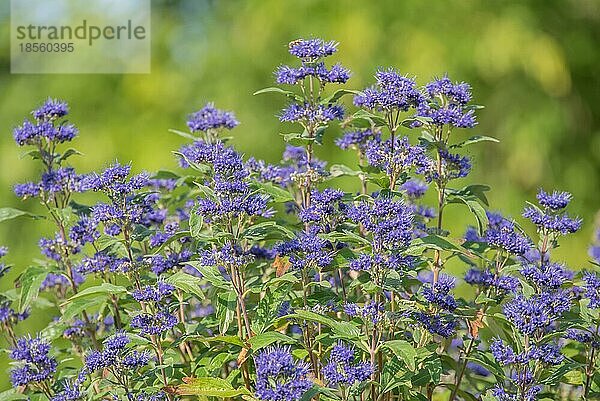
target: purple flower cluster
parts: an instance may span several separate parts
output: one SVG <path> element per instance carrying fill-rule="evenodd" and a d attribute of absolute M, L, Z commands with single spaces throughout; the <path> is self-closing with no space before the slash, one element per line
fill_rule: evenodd
<path fill-rule="evenodd" d="M 1 259 L 5 257 L 8 252 L 8 248 L 4 246 L 0 246 L 0 278 L 6 274 L 10 269 L 11 266 L 4 263 Z"/>
<path fill-rule="evenodd" d="M 334 229 L 337 224 L 342 217 L 346 207 L 343 201 L 344 192 L 330 188 L 320 191 L 315 189 L 311 193 L 311 201 L 310 205 L 300 210 L 298 216 L 301 221 L 309 224 L 320 232 L 328 232 Z"/>
<path fill-rule="evenodd" d="M 334 120 L 341 120 L 344 116 L 344 110 L 342 106 L 338 105 L 314 105 L 307 103 L 300 104 L 298 103 L 293 103 L 281 111 L 279 118 L 281 122 L 300 122 L 309 125 L 322 125 Z"/>
<path fill-rule="evenodd" d="M 289 256 L 289 260 L 295 270 L 302 270 L 314 268 L 319 269 L 327 267 L 333 261 L 334 255 L 334 250 L 332 244 L 328 241 L 317 236 L 316 233 L 306 232 L 300 232 L 295 239 L 281 243 L 275 246 L 274 250 L 280 255 Z"/>
<path fill-rule="evenodd" d="M 106 192 L 110 197 L 119 197 L 126 196 L 147 186 L 149 182 L 149 176 L 145 173 L 134 175 L 130 178 L 131 166 L 121 164 L 116 162 L 107 168 L 101 173 L 92 173 L 86 177 L 86 185 L 90 190 Z"/>
<path fill-rule="evenodd" d="M 568 204 L 571 198 L 570 194 L 566 192 L 553 192 L 551 195 L 541 190 L 537 194 L 538 200 L 544 211 L 532 205 L 525 208 L 523 212 L 523 217 L 527 218 L 541 230 L 546 232 L 565 235 L 571 233 L 577 232 L 581 227 L 583 221 L 579 218 L 572 218 L 566 213 L 561 212 Z"/>
<path fill-rule="evenodd" d="M 309 377 L 309 367 L 304 363 L 294 361 L 289 348 L 283 347 L 272 347 L 261 352 L 255 355 L 254 360 L 256 371 L 256 389 L 255 394 L 258 399 L 265 401 L 297 401 L 311 388 L 313 384 Z"/>
<path fill-rule="evenodd" d="M 424 312 L 414 312 L 412 315 L 413 319 L 421 325 L 432 334 L 435 334 L 447 338 L 452 337 L 455 333 L 457 323 L 452 316 L 445 314 L 431 314 Z"/>
<path fill-rule="evenodd" d="M 63 117 L 69 113 L 69 109 L 67 103 L 56 99 L 48 98 L 43 105 L 38 108 L 31 113 L 37 121 L 47 120 L 51 120 Z"/>
<path fill-rule="evenodd" d="M 405 193 L 411 200 L 415 200 L 420 198 L 424 196 L 429 186 L 424 182 L 418 179 L 412 179 L 402 184 L 401 188 Z"/>
<path fill-rule="evenodd" d="M 335 140 L 335 143 L 339 148 L 344 149 L 355 148 L 364 153 L 367 143 L 372 140 L 379 142 L 381 141 L 381 133 L 377 131 L 370 129 L 358 129 L 356 130 L 348 131 L 344 133 L 341 137 Z"/>
<path fill-rule="evenodd" d="M 490 346 L 490 350 L 495 359 L 502 365 L 527 364 L 531 361 L 538 361 L 545 364 L 552 365 L 558 365 L 566 358 L 561 354 L 560 349 L 556 344 L 551 343 L 543 344 L 539 346 L 533 344 L 528 347 L 529 348 L 521 353 L 516 353 L 510 345 L 505 344 L 501 339 L 497 338 L 492 341 Z"/>
<path fill-rule="evenodd" d="M 566 208 L 572 199 L 572 195 L 570 193 L 566 192 L 553 191 L 552 193 L 548 193 L 541 189 L 540 189 L 537 195 L 538 202 L 542 207 L 557 211 Z"/>
<path fill-rule="evenodd" d="M 519 232 L 515 224 L 511 221 L 505 218 L 498 213 L 486 212 L 488 218 L 489 224 L 484 234 L 484 238 L 487 243 L 493 247 L 501 249 L 516 255 L 523 255 L 532 248 L 531 240 Z"/>
<path fill-rule="evenodd" d="M 600 337 L 591 329 L 586 331 L 586 330 L 571 328 L 566 330 L 565 334 L 565 338 L 573 340 L 579 342 L 583 344 L 587 344 L 591 345 L 594 349 L 600 349 Z"/>
<path fill-rule="evenodd" d="M 424 96 L 425 100 L 419 103 L 417 116 L 426 117 L 431 119 L 433 124 L 441 126 L 448 125 L 458 128 L 472 128 L 477 124 L 473 110 L 468 105 L 472 97 L 470 86 L 466 83 L 453 83 L 446 75 L 442 78 L 436 79 L 426 85 Z"/>
<path fill-rule="evenodd" d="M 176 288 L 172 285 L 163 281 L 158 281 L 155 286 L 146 286 L 140 289 L 135 290 L 132 294 L 133 298 L 139 302 L 153 302 L 158 303 L 166 298 L 170 297 L 175 289 Z"/>
<path fill-rule="evenodd" d="M 167 311 L 162 310 L 154 314 L 150 313 L 142 313 L 133 317 L 130 322 L 130 326 L 135 329 L 139 330 L 142 335 L 159 335 L 173 328 L 178 322 L 178 318 Z"/>
<path fill-rule="evenodd" d="M 313 172 L 319 176 L 325 176 L 328 174 L 325 170 L 326 163 L 314 157 L 308 162 L 306 151 L 304 148 L 287 145 L 283 155 L 283 159 L 281 163 L 276 165 L 268 164 L 263 161 L 250 158 L 246 164 L 246 166 L 251 173 L 255 174 L 257 179 L 261 182 L 269 182 L 284 187 L 292 185 L 294 178 L 309 171 Z"/>
<path fill-rule="evenodd" d="M 370 322 L 374 325 L 380 323 L 385 317 L 385 309 L 384 304 L 373 301 L 369 301 L 362 306 L 360 306 L 354 303 L 348 303 L 343 306 L 344 313 L 350 317 L 359 317 L 366 321 Z"/>
<path fill-rule="evenodd" d="M 74 139 L 78 133 L 78 129 L 73 124 L 63 124 L 56 126 L 49 122 L 42 122 L 35 124 L 25 121 L 22 126 L 19 127 L 14 130 L 13 134 L 16 141 L 20 146 L 31 145 L 43 139 L 56 143 L 68 142 Z"/>
<path fill-rule="evenodd" d="M 489 270 L 480 270 L 476 268 L 472 268 L 465 273 L 464 279 L 468 284 L 480 286 L 485 288 L 492 287 L 501 294 L 509 293 L 516 293 L 520 287 L 518 278 L 511 276 L 499 276 L 493 273 Z"/>
<path fill-rule="evenodd" d="M 38 337 L 34 338 L 27 337 L 23 337 L 18 339 L 10 355 L 12 359 L 19 362 L 19 366 L 11 369 L 11 381 L 14 387 L 23 386 L 32 383 L 38 383 L 50 379 L 54 374 L 58 364 L 55 358 L 49 355 L 50 347 L 49 343 Z"/>
<path fill-rule="evenodd" d="M 76 174 L 75 170 L 70 167 L 62 167 L 42 173 L 40 183 L 28 182 L 14 185 L 14 194 L 23 199 L 36 197 L 43 195 L 43 199 L 52 199 L 57 195 L 66 195 L 73 192 L 84 192 L 89 189 L 87 181 L 87 177 Z"/>
<path fill-rule="evenodd" d="M 81 262 L 76 268 L 77 272 L 82 274 L 103 273 L 111 272 L 114 273 L 127 273 L 131 268 L 131 263 L 127 258 L 123 258 L 110 255 L 103 251 L 100 251 L 91 256 L 82 258 Z"/>
<path fill-rule="evenodd" d="M 151 269 L 156 275 L 160 275 L 177 267 L 182 267 L 184 263 L 190 260 L 193 254 L 189 249 L 184 249 L 179 252 L 174 252 L 170 251 L 165 255 L 155 255 L 150 258 Z"/>
<path fill-rule="evenodd" d="M 92 243 L 100 237 L 100 233 L 97 229 L 98 225 L 97 221 L 89 217 L 83 216 L 77 223 L 71 227 L 69 234 L 69 238 L 75 243 L 82 246 L 88 243 Z"/>
<path fill-rule="evenodd" d="M 503 311 L 508 320 L 522 333 L 527 335 L 531 335 L 539 330 L 544 330 L 550 326 L 555 320 L 570 309 L 570 302 L 572 297 L 569 291 L 565 290 L 557 290 L 559 291 L 547 292 L 532 296 L 528 298 L 520 294 L 504 306 Z"/>
<path fill-rule="evenodd" d="M 455 287 L 455 279 L 452 277 L 444 274 L 440 274 L 437 282 L 430 284 L 425 284 L 422 288 L 422 295 L 427 301 L 439 307 L 444 310 L 453 311 L 457 308 L 457 303 L 453 296 L 449 292 Z"/>
<path fill-rule="evenodd" d="M 390 176 L 399 177 L 402 173 L 407 172 L 414 168 L 418 174 L 426 173 L 430 168 L 432 162 L 426 155 L 426 149 L 420 145 L 411 146 L 407 137 L 399 138 L 389 139 L 384 141 L 370 140 L 366 145 L 365 155 L 369 164 L 384 171 Z"/>
<path fill-rule="evenodd" d="M 146 351 L 131 350 L 127 347 L 131 340 L 124 332 L 118 332 L 104 341 L 104 347 L 101 351 L 95 350 L 88 353 L 85 358 L 85 370 L 89 373 L 109 368 L 113 368 L 121 374 L 146 366 L 152 358 L 150 353 Z"/>
<path fill-rule="evenodd" d="M 331 350 L 328 362 L 323 366 L 322 371 L 325 380 L 331 388 L 341 385 L 346 386 L 350 386 L 357 382 L 360 383 L 368 379 L 373 374 L 374 369 L 370 362 L 355 362 L 355 350 L 345 345 L 340 340 Z"/>
<path fill-rule="evenodd" d="M 290 42 L 288 47 L 291 54 L 304 61 L 313 61 L 321 58 L 330 56 L 336 52 L 339 43 L 332 41 L 325 41 L 321 39 L 316 38 L 312 39 L 300 39 Z"/>
<path fill-rule="evenodd" d="M 334 64 L 329 71 L 323 62 L 321 62 L 314 64 L 306 65 L 296 68 L 284 65 L 280 66 L 275 73 L 277 84 L 285 84 L 294 85 L 302 81 L 307 77 L 314 77 L 319 80 L 322 84 L 329 83 L 346 83 L 350 77 L 350 71 L 339 64 Z"/>
<path fill-rule="evenodd" d="M 541 264 L 535 263 L 531 263 L 524 265 L 521 269 L 521 274 L 530 282 L 540 288 L 545 289 L 557 289 L 573 278 L 574 272 L 570 270 L 564 265 L 559 263 L 545 262 L 542 261 Z"/>
<path fill-rule="evenodd" d="M 350 269 L 357 271 L 365 271 L 374 272 L 378 270 L 395 270 L 400 271 L 413 267 L 414 262 L 414 258 L 410 256 L 397 255 L 391 254 L 392 255 L 378 254 L 361 254 L 357 258 L 350 260 L 349 265 Z"/>
<path fill-rule="evenodd" d="M 180 162 L 183 167 L 189 167 L 191 163 L 207 165 L 213 170 L 213 180 L 211 184 L 214 190 L 214 197 L 207 197 L 198 199 L 195 211 L 201 215 L 206 222 L 215 222 L 232 217 L 237 217 L 243 214 L 249 216 L 259 216 L 268 217 L 272 215 L 272 211 L 268 206 L 269 197 L 255 193 L 250 189 L 249 178 L 250 173 L 243 162 L 242 156 L 231 147 L 225 146 L 222 142 L 210 143 L 200 140 L 190 145 L 183 146 L 180 151 L 182 158 Z"/>
<path fill-rule="evenodd" d="M 187 124 L 189 128 L 192 132 L 198 132 L 200 131 L 205 132 L 211 130 L 216 130 L 224 128 L 227 129 L 232 129 L 238 125 L 239 123 L 232 112 L 223 111 L 215 108 L 213 103 L 208 103 L 200 110 L 190 115 Z"/>
<path fill-rule="evenodd" d="M 347 215 L 353 221 L 362 225 L 364 229 L 372 234 L 373 238 L 373 250 L 380 251 L 385 249 L 392 250 L 397 250 L 405 247 L 409 245 L 412 239 L 413 229 L 413 213 L 410 207 L 400 201 L 396 201 L 389 198 L 380 196 L 371 202 L 367 201 L 362 201 L 348 208 Z"/>
<path fill-rule="evenodd" d="M 11 308 L 11 303 L 7 300 L 0 300 L 0 327 L 9 326 L 13 326 L 18 322 L 26 319 L 29 315 L 29 311 L 27 309 L 24 313 L 20 313 Z"/>
<path fill-rule="evenodd" d="M 427 181 L 429 182 L 433 181 L 446 183 L 451 180 L 465 177 L 470 173 L 472 165 L 470 159 L 466 156 L 462 156 L 459 154 L 453 154 L 446 150 L 439 150 L 438 152 L 440 159 L 441 167 L 439 170 L 433 161 L 431 160 L 417 171 L 418 174 L 422 171 Z"/>
<path fill-rule="evenodd" d="M 363 107 L 375 111 L 406 111 L 412 108 L 416 108 L 423 100 L 423 96 L 418 89 L 415 80 L 402 75 L 398 71 L 391 69 L 381 69 L 375 73 L 376 83 L 373 87 L 365 89 L 361 94 L 354 96 L 354 104 L 359 107 Z"/>
<path fill-rule="evenodd" d="M 586 272 L 583 277 L 585 282 L 585 287 L 584 285 L 585 292 L 584 294 L 587 299 L 589 299 L 589 303 L 588 307 L 594 309 L 600 309 L 600 275 L 596 274 L 597 273 Z"/>

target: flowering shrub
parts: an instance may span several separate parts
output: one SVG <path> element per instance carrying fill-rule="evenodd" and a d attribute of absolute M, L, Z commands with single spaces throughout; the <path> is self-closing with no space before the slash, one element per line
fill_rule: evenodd
<path fill-rule="evenodd" d="M 18 277 L 17 288 L 1 295 L 0 322 L 12 364 L 9 376 L 14 387 L 0 398 L 64 401 L 107 399 L 136 401 L 170 399 L 295 401 L 300 400 L 474 400 L 599 399 L 600 375 L 596 370 L 599 348 L 600 275 L 594 272 L 600 261 L 600 244 L 591 246 L 592 263 L 579 275 L 551 256 L 562 237 L 578 230 L 582 222 L 567 212 L 571 194 L 540 190 L 536 202 L 527 205 L 519 222 L 487 209 L 486 185 L 461 183 L 473 167 L 466 147 L 495 138 L 465 134 L 478 124 L 470 86 L 444 76 L 420 87 L 415 80 L 392 69 L 377 70 L 374 85 L 361 91 L 334 88 L 349 81 L 350 72 L 340 64 L 328 65 L 327 58 L 336 52 L 338 43 L 314 39 L 293 41 L 288 47 L 297 63 L 276 69 L 277 86 L 256 92 L 282 95 L 289 101 L 278 117 L 299 127 L 282 138 L 289 143 L 278 165 L 243 156 L 227 143 L 227 134 L 239 124 L 233 113 L 208 105 L 188 117 L 189 132 L 173 131 L 190 141 L 175 153 L 180 170 L 133 174 L 129 165 L 116 163 L 97 173 L 80 174 L 67 164 L 78 151 L 65 146 L 79 135 L 76 127 L 67 121 L 68 105 L 50 98 L 14 131 L 14 139 L 41 168 L 41 179 L 14 186 L 17 197 L 42 204 L 45 219 L 54 225 L 56 234 L 38 240 L 42 255 Z M 356 154 L 357 166 L 329 166 L 315 155 L 331 124 L 340 124 L 346 131 L 335 144 Z M 472 215 L 473 226 L 458 234 L 446 230 L 443 212 L 454 204 Z M 20 334 L 19 325 L 30 313 L 56 315 L 40 333 Z M 357 185 L 351 194 L 335 188 L 336 177 L 349 176 Z M 0 209 L 0 220 L 33 215 L 12 208 Z M 465 277 L 453 277 L 444 271 L 449 263 L 465 266 Z M 354 96 L 354 112 L 341 105 L 342 97 Z M 452 294 L 456 285 L 470 287 L 463 299 Z M 433 206 L 423 200 L 428 191 L 436 194 Z M 0 257 L 6 260 L 6 248 L 0 248 Z M 0 276 L 10 267 L 1 263 Z"/>

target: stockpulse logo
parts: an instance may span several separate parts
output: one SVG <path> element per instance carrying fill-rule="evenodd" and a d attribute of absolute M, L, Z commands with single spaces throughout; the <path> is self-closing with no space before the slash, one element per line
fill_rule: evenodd
<path fill-rule="evenodd" d="M 150 73 L 150 0 L 90 0 L 83 2 L 79 0 L 11 0 L 11 73 Z"/>

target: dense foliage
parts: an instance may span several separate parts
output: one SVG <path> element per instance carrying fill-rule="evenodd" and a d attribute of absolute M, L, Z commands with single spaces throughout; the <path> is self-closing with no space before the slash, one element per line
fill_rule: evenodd
<path fill-rule="evenodd" d="M 20 274 L 16 289 L 2 294 L 0 321 L 13 365 L 9 374 L 14 388 L 0 395 L 4 399 L 73 401 L 83 399 L 172 400 L 178 398 L 268 400 L 481 400 L 594 399 L 600 396 L 600 374 L 596 372 L 599 339 L 600 277 L 594 270 L 600 262 L 600 246 L 591 246 L 589 267 L 577 274 L 551 256 L 562 237 L 580 230 L 581 220 L 567 213 L 570 193 L 540 190 L 536 202 L 525 206 L 522 217 L 527 226 L 487 209 L 486 185 L 462 183 L 473 167 L 464 149 L 495 138 L 466 134 L 478 125 L 470 85 L 442 76 L 423 86 L 392 68 L 378 69 L 373 86 L 360 91 L 334 88 L 350 79 L 350 72 L 340 64 L 328 65 L 327 58 L 338 50 L 336 43 L 313 38 L 288 44 L 296 64 L 279 66 L 274 75 L 278 85 L 255 93 L 281 95 L 289 101 L 278 117 L 299 129 L 282 135 L 288 146 L 279 165 L 244 157 L 228 144 L 227 134 L 238 125 L 235 115 L 209 104 L 188 117 L 189 132 L 173 131 L 191 141 L 175 152 L 181 170 L 133 174 L 129 165 L 114 162 L 101 172 L 80 174 L 67 163 L 80 152 L 64 145 L 77 137 L 78 129 L 66 120 L 68 105 L 50 98 L 14 131 L 14 139 L 41 167 L 41 180 L 15 185 L 17 197 L 39 201 L 47 212 L 42 217 L 11 208 L 0 209 L 0 221 L 23 216 L 47 219 L 55 224 L 56 233 L 39 241 L 42 256 Z M 357 155 L 357 166 L 328 165 L 314 154 L 333 123 L 345 128 L 336 145 Z M 42 332 L 18 337 L 15 328 L 33 309 L 58 315 Z M 473 226 L 453 234 L 443 226 L 446 207 L 461 207 L 473 216 Z M 458 279 L 444 272 L 449 263 L 467 264 L 468 272 L 460 279 L 472 287 L 471 296 L 464 299 L 452 295 Z M 349 194 L 335 188 L 337 177 L 353 177 L 357 190 Z M 437 194 L 434 206 L 422 201 L 428 190 Z M 341 105 L 342 98 L 353 96 L 354 111 Z M 1 263 L 0 275 L 10 267 Z"/>

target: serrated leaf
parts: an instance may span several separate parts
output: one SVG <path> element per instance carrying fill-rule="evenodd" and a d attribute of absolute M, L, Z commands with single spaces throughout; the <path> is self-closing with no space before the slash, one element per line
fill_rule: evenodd
<path fill-rule="evenodd" d="M 261 349 L 269 346 L 274 343 L 281 344 L 293 344 L 297 341 L 286 335 L 279 332 L 273 331 L 269 331 L 264 333 L 258 334 L 250 338 L 248 341 L 250 344 L 253 351 L 255 352 Z"/>
<path fill-rule="evenodd" d="M 184 138 L 189 139 L 195 141 L 199 138 L 189 133 L 173 129 L 169 129 L 168 131 Z"/>
<path fill-rule="evenodd" d="M 362 92 L 356 90 L 342 89 L 338 89 L 340 90 L 336 90 L 333 94 L 328 97 L 323 99 L 321 103 L 326 105 L 334 103 L 340 99 L 342 97 L 349 94 L 353 94 L 356 95 L 361 93 Z"/>
<path fill-rule="evenodd" d="M 244 387 L 235 388 L 227 381 L 223 379 L 215 377 L 200 377 L 198 378 L 184 378 L 185 383 L 175 386 L 169 386 L 164 390 L 170 393 L 180 395 L 191 395 L 224 398 L 237 397 L 243 395 L 250 395 L 250 392 Z"/>
<path fill-rule="evenodd" d="M 261 191 L 271 196 L 272 200 L 277 203 L 284 203 L 294 201 L 294 199 L 291 194 L 287 190 L 269 183 L 254 183 L 254 187 L 255 186 Z"/>
<path fill-rule="evenodd" d="M 390 350 L 400 359 L 404 362 L 411 371 L 415 371 L 416 367 L 416 363 L 415 361 L 417 354 L 415 348 L 409 342 L 402 340 L 391 340 L 393 341 L 388 341 L 383 344 L 383 348 L 386 348 Z"/>
<path fill-rule="evenodd" d="M 358 176 L 363 172 L 354 170 L 349 167 L 345 165 L 339 164 L 335 164 L 330 167 L 330 173 L 332 177 L 349 176 Z"/>
<path fill-rule="evenodd" d="M 198 261 L 191 261 L 185 263 L 195 268 L 202 274 L 203 278 L 210 282 L 215 287 L 227 290 L 233 290 L 231 284 L 224 279 L 217 267 L 213 266 L 207 266 Z"/>
<path fill-rule="evenodd" d="M 464 141 L 450 146 L 450 148 L 461 148 L 472 144 L 486 141 L 495 142 L 497 143 L 500 142 L 498 139 L 492 137 L 479 135 L 478 136 L 474 136 Z"/>
<path fill-rule="evenodd" d="M 70 157 L 76 155 L 84 155 L 81 152 L 73 148 L 69 148 L 59 156 L 57 160 L 59 163 L 66 160 Z"/>
<path fill-rule="evenodd" d="M 31 266 L 24 271 L 19 278 L 19 282 L 21 289 L 19 300 L 19 312 L 22 313 L 30 306 L 34 299 L 36 299 L 39 293 L 40 286 L 50 271 L 50 268 L 39 266 Z"/>
<path fill-rule="evenodd" d="M 68 302 L 61 315 L 61 320 L 67 322 L 74 318 L 84 311 L 91 312 L 99 309 L 103 304 L 107 302 L 107 297 L 98 296 L 100 297 L 86 297 L 78 299 Z"/>
<path fill-rule="evenodd" d="M 177 288 L 187 293 L 190 293 L 196 295 L 198 299 L 202 300 L 205 299 L 205 296 L 201 289 L 200 284 L 202 283 L 202 279 L 187 273 L 181 270 L 166 279 L 165 281 L 173 285 Z"/>
<path fill-rule="evenodd" d="M 88 297 L 100 295 L 117 295 L 124 294 L 128 291 L 125 287 L 116 285 L 106 282 L 96 286 L 89 287 L 79 292 L 71 297 L 67 302 L 74 301 L 72 300 Z"/>
<path fill-rule="evenodd" d="M 28 217 L 36 219 L 43 218 L 43 216 L 36 215 L 25 211 L 14 208 L 6 207 L 4 208 L 0 208 L 0 222 L 10 220 L 19 217 Z"/>
<path fill-rule="evenodd" d="M 290 91 L 284 90 L 278 87 L 269 87 L 257 91 L 252 94 L 256 95 L 268 93 L 272 93 L 284 95 L 289 98 L 295 100 L 303 100 L 300 96 L 295 93 Z"/>

